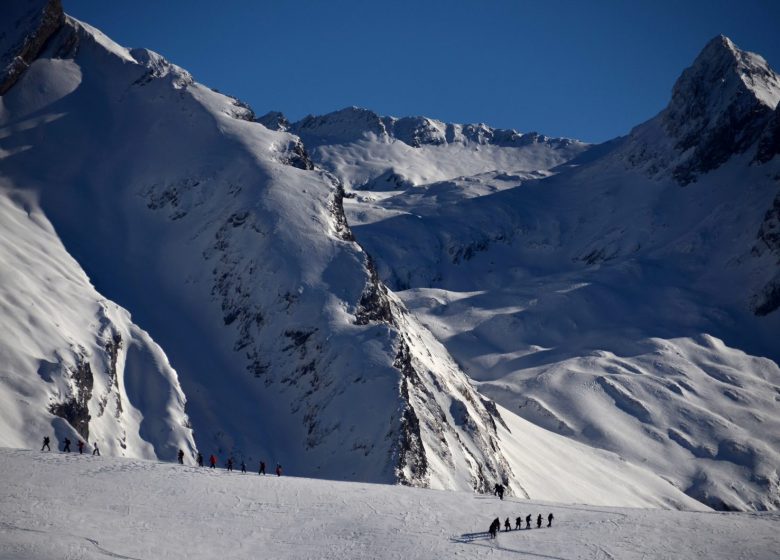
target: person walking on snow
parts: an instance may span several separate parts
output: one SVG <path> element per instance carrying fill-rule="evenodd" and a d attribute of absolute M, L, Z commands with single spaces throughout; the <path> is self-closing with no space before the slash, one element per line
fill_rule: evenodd
<path fill-rule="evenodd" d="M 180 450 L 179 448 L 177 456 L 178 459 L 178 463 L 183 465 L 184 452 L 181 448 Z"/>
<path fill-rule="evenodd" d="M 196 460 L 197 464 L 199 467 L 203 467 L 203 457 L 201 453 L 199 451 L 197 454 Z"/>
<path fill-rule="evenodd" d="M 551 512 L 548 516 L 548 523 L 547 527 L 551 527 L 552 519 L 553 521 L 554 517 L 552 513 Z"/>
<path fill-rule="evenodd" d="M 232 472 L 233 468 L 233 459 L 231 456 L 227 461 L 226 467 L 228 472 Z"/>
<path fill-rule="evenodd" d="M 64 440 L 63 452 L 69 452 L 71 451 L 70 446 L 71 442 L 67 436 Z"/>
<path fill-rule="evenodd" d="M 538 514 L 537 521 L 537 528 L 541 528 L 542 522 L 542 515 L 540 514 Z"/>
<path fill-rule="evenodd" d="M 85 445 L 83 441 L 79 440 L 77 446 L 78 446 L 79 454 L 83 454 L 83 450 Z"/>
<path fill-rule="evenodd" d="M 216 469 L 217 459 L 214 454 L 211 454 L 210 457 L 210 468 L 214 469 L 215 467 Z"/>
<path fill-rule="evenodd" d="M 100 452 L 99 450 L 97 441 L 95 441 L 93 445 L 94 446 L 92 454 L 94 456 L 100 456 Z"/>
<path fill-rule="evenodd" d="M 51 452 L 50 445 L 50 440 L 49 436 L 44 436 L 43 440 L 43 444 L 41 450 L 42 452 L 45 448 L 46 449 Z"/>
<path fill-rule="evenodd" d="M 529 514 L 526 517 L 526 529 L 530 529 L 531 527 L 530 525 L 532 516 L 533 515 Z"/>
<path fill-rule="evenodd" d="M 522 516 L 518 516 L 516 519 L 515 529 L 517 530 L 521 530 L 522 528 Z"/>
<path fill-rule="evenodd" d="M 282 474 L 282 466 L 279 464 L 277 464 L 276 469 L 276 473 L 279 478 Z"/>
<path fill-rule="evenodd" d="M 499 488 L 500 484 L 499 483 L 495 483 L 494 488 L 494 495 L 498 496 Z"/>
<path fill-rule="evenodd" d="M 266 466 L 264 461 L 260 461 L 259 463 L 259 467 L 258 474 L 263 475 L 265 475 L 265 470 Z"/>
<path fill-rule="evenodd" d="M 491 538 L 496 538 L 497 533 L 500 529 L 500 520 L 496 517 L 491 524 L 489 530 L 490 536 L 491 534 Z"/>
<path fill-rule="evenodd" d="M 510 531 L 511 529 L 511 524 L 509 518 L 507 517 L 504 524 L 504 530 L 506 531 Z"/>
<path fill-rule="evenodd" d="M 246 472 L 246 466 L 244 460 L 242 460 L 241 465 L 241 472 L 245 474 Z"/>

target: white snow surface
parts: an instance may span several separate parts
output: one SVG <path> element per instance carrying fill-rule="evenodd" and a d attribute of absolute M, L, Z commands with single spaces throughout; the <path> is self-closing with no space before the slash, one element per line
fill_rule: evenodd
<path fill-rule="evenodd" d="M 0 560 L 43 560 L 69 558 L 74 560 L 188 558 L 361 559 L 510 558 L 603 559 L 736 559 L 767 560 L 776 558 L 780 518 L 777 513 L 725 513 L 616 508 L 509 497 L 502 501 L 491 495 L 287 477 L 259 476 L 249 464 L 249 474 L 146 461 L 0 449 L 0 503 Z M 485 532 L 493 518 L 509 519 L 514 529 L 516 517 L 532 515 L 532 529 L 503 531 L 492 541 Z M 543 528 L 536 529 L 536 516 L 544 516 Z M 546 527 L 547 514 L 555 515 L 551 528 Z"/>
<path fill-rule="evenodd" d="M 184 408 L 185 400 L 176 375 L 163 352 L 142 329 L 133 323 L 128 312 L 97 293 L 80 267 L 68 253 L 31 195 L 3 188 L 0 197 L 0 330 L 0 441 L 2 446 L 32 446 L 46 435 L 51 436 L 53 449 L 66 436 L 72 440 L 74 450 L 79 439 L 98 444 L 104 453 L 137 457 L 174 459 L 177 449 L 195 449 Z M 88 423 L 80 424 L 73 420 L 80 415 L 56 415 L 51 412 L 51 406 L 80 407 L 82 416 L 90 415 Z"/>

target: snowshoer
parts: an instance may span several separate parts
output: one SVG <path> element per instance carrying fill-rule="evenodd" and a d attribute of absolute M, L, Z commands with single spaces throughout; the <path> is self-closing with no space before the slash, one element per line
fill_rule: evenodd
<path fill-rule="evenodd" d="M 45 449 L 51 451 L 50 446 L 50 440 L 49 436 L 44 436 L 43 440 L 43 444 L 41 450 L 42 451 Z"/>
<path fill-rule="evenodd" d="M 260 461 L 259 466 L 258 474 L 263 475 L 265 475 L 265 470 L 266 466 L 264 461 Z"/>
<path fill-rule="evenodd" d="M 226 467 L 229 472 L 232 472 L 233 468 L 233 460 L 231 456 L 227 461 Z"/>
<path fill-rule="evenodd" d="M 215 467 L 216 469 L 217 459 L 215 456 L 216 455 L 211 454 L 210 459 L 210 468 L 214 469 Z"/>
<path fill-rule="evenodd" d="M 522 529 L 522 524 L 523 520 L 522 516 L 518 516 L 516 519 L 515 529 L 518 530 Z"/>
<path fill-rule="evenodd" d="M 68 439 L 70 438 L 65 438 L 64 441 L 63 452 L 69 452 L 71 451 L 70 447 L 71 441 Z"/>
<path fill-rule="evenodd" d="M 179 448 L 177 456 L 178 459 L 178 463 L 183 465 L 184 452 L 181 448 L 180 450 Z"/>
<path fill-rule="evenodd" d="M 281 476 L 282 474 L 282 466 L 279 464 L 277 464 L 275 472 L 276 472 L 277 476 Z"/>
<path fill-rule="evenodd" d="M 554 517 L 552 513 L 551 512 L 548 516 L 548 522 L 547 527 L 551 527 L 552 519 L 553 521 Z"/>
<path fill-rule="evenodd" d="M 242 459 L 241 466 L 241 472 L 245 474 L 246 472 L 246 466 L 244 461 Z"/>
<path fill-rule="evenodd" d="M 77 446 L 78 446 L 79 454 L 83 454 L 84 447 L 85 445 L 83 441 L 79 440 Z"/>
<path fill-rule="evenodd" d="M 199 467 L 203 467 L 203 457 L 201 453 L 199 451 L 197 454 L 196 460 L 197 464 Z"/>
<path fill-rule="evenodd" d="M 530 529 L 531 527 L 530 525 L 532 516 L 533 515 L 529 514 L 526 517 L 526 529 Z"/>
<path fill-rule="evenodd" d="M 537 518 L 537 528 L 541 528 L 542 522 L 542 516 L 540 513 Z"/>
<path fill-rule="evenodd" d="M 100 451 L 98 447 L 98 443 L 95 441 L 93 445 L 94 445 L 92 455 L 95 456 L 100 456 Z"/>
<path fill-rule="evenodd" d="M 511 524 L 509 518 L 507 517 L 504 524 L 504 530 L 506 531 L 510 531 L 511 529 Z"/>

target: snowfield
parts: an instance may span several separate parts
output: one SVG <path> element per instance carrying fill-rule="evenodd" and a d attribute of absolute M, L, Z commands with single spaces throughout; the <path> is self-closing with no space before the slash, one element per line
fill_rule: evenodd
<path fill-rule="evenodd" d="M 501 501 L 490 495 L 288 477 L 262 476 L 139 460 L 0 449 L 0 504 L 0 559 L 9 560 L 173 559 L 254 558 L 295 559 L 354 559 L 537 558 L 566 560 L 589 559 L 727 559 L 774 560 L 780 545 L 780 513 L 717 513 L 601 507 L 512 498 Z M 487 538 L 486 528 L 495 517 L 511 520 L 532 514 L 532 530 L 502 532 L 495 541 Z M 535 529 L 538 513 L 546 518 L 542 529 Z M 554 513 L 553 527 L 545 528 L 547 513 Z"/>

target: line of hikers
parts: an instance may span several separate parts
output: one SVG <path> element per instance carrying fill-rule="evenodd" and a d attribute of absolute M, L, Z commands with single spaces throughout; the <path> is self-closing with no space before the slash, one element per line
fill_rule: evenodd
<path fill-rule="evenodd" d="M 66 437 L 63 440 L 63 445 L 62 452 L 71 452 L 71 440 Z M 41 451 L 47 450 L 51 452 L 50 443 L 50 439 L 48 436 L 44 436 Z M 77 447 L 80 454 L 83 454 L 86 445 L 84 441 L 78 439 Z M 93 444 L 92 456 L 100 456 L 100 452 L 99 450 L 97 440 Z"/>
<path fill-rule="evenodd" d="M 62 452 L 66 453 L 71 452 L 71 440 L 67 437 L 63 438 Z M 49 436 L 44 436 L 41 451 L 46 450 L 51 451 L 50 445 L 51 441 Z M 233 457 L 228 457 L 226 464 L 226 470 L 232 472 L 235 463 Z M 209 459 L 210 468 L 215 469 L 218 461 L 216 455 L 212 454 Z M 266 465 L 264 461 L 259 462 L 258 474 L 262 475 L 266 475 Z M 177 455 L 178 463 L 184 465 L 184 451 L 179 449 Z M 203 455 L 198 451 L 196 458 L 197 466 L 203 467 Z M 80 439 L 77 444 L 79 453 L 83 454 L 86 443 Z M 100 456 L 97 440 L 93 444 L 92 456 Z M 282 476 L 282 465 L 277 463 L 274 473 L 278 476 Z M 242 474 L 247 472 L 245 462 L 242 460 L 240 466 Z"/>
<path fill-rule="evenodd" d="M 499 518 L 495 518 L 491 524 L 489 530 L 491 538 L 495 538 L 501 528 L 501 523 Z M 522 529 L 523 518 L 519 515 L 516 519 L 515 531 Z M 512 526 L 509 517 L 507 517 L 504 523 L 504 531 L 512 531 Z M 532 514 L 528 514 L 525 518 L 526 525 L 526 529 L 531 529 Z M 536 522 L 537 528 L 542 528 L 543 519 L 541 514 L 538 514 Z M 550 527 L 554 518 L 552 513 L 550 513 L 547 518 L 548 522 L 546 527 Z"/>
<path fill-rule="evenodd" d="M 233 458 L 229 457 L 225 463 L 225 467 L 228 472 L 232 472 L 234 467 L 235 462 Z M 209 468 L 216 469 L 218 460 L 214 454 L 211 454 L 209 458 Z M 266 475 L 266 463 L 263 461 L 259 461 L 258 474 L 262 475 Z M 197 466 L 202 467 L 204 466 L 204 461 L 202 453 L 198 452 L 196 456 L 196 460 Z M 184 464 L 184 450 L 179 449 L 177 457 L 179 464 Z M 275 470 L 277 476 L 282 476 L 282 465 L 277 463 Z M 246 463 L 242 460 L 240 464 L 240 469 L 242 473 L 246 473 Z"/>

